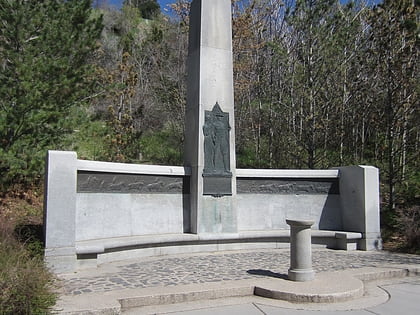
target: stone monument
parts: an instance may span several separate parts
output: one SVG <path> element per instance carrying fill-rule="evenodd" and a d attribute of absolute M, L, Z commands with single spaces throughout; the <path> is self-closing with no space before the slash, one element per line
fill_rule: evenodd
<path fill-rule="evenodd" d="M 190 204 L 191 214 L 191 232 L 199 234 L 206 233 L 237 233 L 236 205 L 235 150 L 234 115 L 233 76 L 232 45 L 231 6 L 231 0 L 193 0 L 191 5 L 188 67 L 188 81 L 185 144 L 185 166 L 191 168 Z"/>
<path fill-rule="evenodd" d="M 290 274 L 298 280 L 304 270 L 304 280 L 309 280 L 314 275 L 310 266 L 310 242 L 333 248 L 372 250 L 381 248 L 379 209 L 379 170 L 369 166 L 352 166 L 326 170 L 306 170 L 236 169 L 235 153 L 231 4 L 231 0 L 193 0 L 191 4 L 188 73 L 184 167 L 113 163 L 78 159 L 76 152 L 49 151 L 47 156 L 45 186 L 45 259 L 49 267 L 56 272 L 67 272 L 99 265 L 106 262 L 148 256 L 205 251 L 258 248 L 277 248 L 288 245 L 290 238 L 303 239 L 308 246 L 293 253 L 308 260 L 292 262 Z M 290 234 L 285 218 L 313 221 L 312 231 L 295 229 Z"/>

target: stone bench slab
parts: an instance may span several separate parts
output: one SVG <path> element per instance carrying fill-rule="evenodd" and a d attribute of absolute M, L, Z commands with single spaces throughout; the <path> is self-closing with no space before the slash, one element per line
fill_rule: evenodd
<path fill-rule="evenodd" d="M 166 234 L 137 236 L 112 238 L 81 241 L 76 243 L 76 254 L 80 255 L 97 254 L 101 254 L 108 250 L 121 248 L 121 249 L 133 247 L 149 246 L 157 246 L 163 244 L 180 245 L 186 243 L 212 242 L 234 240 L 243 240 L 245 241 L 259 239 L 271 239 L 280 238 L 288 239 L 290 236 L 290 230 L 275 230 L 271 231 L 242 231 L 238 233 L 214 234 Z M 338 249 L 348 249 L 343 247 L 349 241 L 356 241 L 362 239 L 362 233 L 324 230 L 312 230 L 311 233 L 312 238 L 332 238 L 338 240 Z"/>

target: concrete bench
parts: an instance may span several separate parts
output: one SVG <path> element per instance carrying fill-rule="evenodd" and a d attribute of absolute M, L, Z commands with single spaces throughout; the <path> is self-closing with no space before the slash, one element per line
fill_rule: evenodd
<path fill-rule="evenodd" d="M 290 231 L 285 229 L 283 230 L 259 231 L 242 231 L 238 233 L 220 234 L 190 234 L 186 233 L 182 234 L 166 234 L 139 236 L 121 237 L 81 241 L 76 242 L 76 255 L 95 255 L 104 253 L 108 251 L 120 251 L 132 249 L 166 246 L 191 245 L 198 245 L 203 244 L 234 241 L 241 241 L 245 242 L 254 241 L 266 241 L 270 242 L 274 241 L 286 243 L 290 241 Z M 314 244 L 325 244 L 325 238 L 329 240 L 327 247 L 343 250 L 356 250 L 358 241 L 362 238 L 362 233 L 353 232 L 322 230 L 312 230 L 311 235 Z"/>

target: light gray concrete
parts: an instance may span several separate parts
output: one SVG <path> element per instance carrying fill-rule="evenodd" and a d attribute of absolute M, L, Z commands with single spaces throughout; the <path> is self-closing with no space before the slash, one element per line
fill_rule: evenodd
<path fill-rule="evenodd" d="M 412 279 L 408 279 L 402 283 L 394 284 L 387 284 L 380 287 L 387 291 L 390 296 L 390 299 L 387 303 L 370 308 L 367 310 L 374 313 L 374 314 L 389 315 L 401 314 L 408 315 L 416 315 L 420 313 L 420 305 L 419 301 L 420 295 L 420 278 L 419 277 Z"/>
<path fill-rule="evenodd" d="M 342 211 L 343 229 L 346 231 L 360 232 L 364 235 L 363 239 L 359 242 L 360 249 L 367 250 L 382 249 L 382 243 L 380 229 L 379 206 L 379 172 L 377 168 L 370 166 L 350 166 L 338 168 L 340 172 L 340 192 Z"/>
<path fill-rule="evenodd" d="M 296 220 L 286 219 L 286 223 L 290 226 L 290 267 L 288 271 L 288 278 L 293 281 L 310 281 L 315 278 L 315 274 L 312 268 L 311 227 L 314 223 L 314 221 L 308 220 Z"/>
<path fill-rule="evenodd" d="M 257 304 L 258 308 L 260 309 L 262 313 L 260 314 L 273 315 L 286 315 L 290 314 L 295 315 L 293 314 L 300 315 L 305 315 L 326 314 L 330 314 L 353 315 L 373 315 L 367 311 L 363 310 L 347 311 L 320 311 L 302 310 L 284 309 L 276 307 Z M 217 314 L 223 314 L 223 312 L 221 312 L 217 311 Z"/>
<path fill-rule="evenodd" d="M 253 304 L 240 304 L 238 305 L 231 305 L 222 307 L 206 308 L 188 311 L 169 313 L 171 314 L 175 314 L 196 315 L 194 314 L 207 315 L 223 314 L 230 315 L 259 315 L 263 314 L 257 305 Z"/>
<path fill-rule="evenodd" d="M 238 231 L 247 230 L 264 231 L 271 230 L 288 229 L 285 219 L 291 217 L 299 219 L 305 219 L 309 218 L 315 221 L 313 229 L 336 230 L 342 230 L 341 208 L 339 195 L 311 195 L 281 194 L 237 194 L 238 220 Z"/>
<path fill-rule="evenodd" d="M 75 152 L 48 151 L 45 181 L 44 216 L 45 254 L 45 259 L 48 266 L 53 270 L 62 271 L 69 270 L 73 270 L 76 264 L 75 239 L 76 193 L 76 183 L 77 173 L 76 169 L 77 157 Z"/>
<path fill-rule="evenodd" d="M 287 216 L 301 219 L 310 218 L 316 222 L 312 234 L 314 244 L 321 244 L 330 248 L 355 249 L 361 233 L 342 232 L 341 207 L 341 195 L 309 194 L 240 194 L 235 199 L 227 197 L 217 198 L 205 196 L 201 199 L 207 210 L 201 212 L 202 232 L 198 234 L 184 233 L 189 226 L 189 210 L 188 195 L 177 193 L 168 194 L 162 193 L 78 193 L 76 188 L 77 174 L 81 171 L 115 174 L 139 174 L 171 176 L 188 176 L 191 170 L 187 167 L 167 167 L 148 165 L 139 165 L 78 160 L 74 152 L 50 151 L 48 157 L 46 185 L 45 208 L 46 246 L 45 255 L 48 265 L 57 273 L 95 266 L 101 263 L 139 257 L 156 256 L 190 252 L 201 252 L 262 248 L 283 248 L 288 246 L 289 234 L 285 220 Z M 240 176 L 263 178 L 276 178 L 300 176 L 304 178 L 336 178 L 338 170 L 319 171 L 275 170 L 239 170 Z M 237 213 L 230 211 L 236 203 L 239 208 Z M 87 259 L 77 259 L 76 254 L 85 255 Z"/>
<path fill-rule="evenodd" d="M 98 172 L 112 173 L 129 174 L 145 174 L 149 175 L 184 176 L 188 176 L 191 174 L 190 169 L 186 167 L 172 166 L 151 165 L 135 164 L 122 163 L 106 162 L 99 161 L 81 160 L 77 160 L 76 164 L 77 170 L 81 171 Z M 64 152 L 62 151 L 51 151 L 54 152 Z M 77 154 L 74 152 L 68 152 L 73 154 Z"/>
<path fill-rule="evenodd" d="M 190 19 L 190 32 L 189 43 L 186 124 L 184 155 L 185 165 L 191 168 L 190 208 L 191 212 L 191 232 L 200 233 L 237 232 L 236 193 L 236 172 L 234 116 L 233 79 L 231 9 L 231 0 L 195 0 L 191 2 Z M 206 110 L 210 112 L 217 101 L 223 112 L 229 113 L 229 124 L 231 128 L 229 134 L 230 156 L 230 167 L 232 174 L 232 196 L 226 196 L 219 198 L 203 195 L 204 141 L 203 128 Z M 220 220 L 223 215 L 224 221 Z"/>
<path fill-rule="evenodd" d="M 134 245 L 127 238 L 125 243 L 121 243 L 125 237 L 132 237 L 165 234 L 183 235 L 189 225 L 188 195 L 180 193 L 159 193 L 153 194 L 141 193 L 78 193 L 77 184 L 78 172 L 82 171 L 115 174 L 140 174 L 170 176 L 189 176 L 190 169 L 182 167 L 126 164 L 77 160 L 76 152 L 49 151 L 47 157 L 44 210 L 45 244 L 45 261 L 52 270 L 59 273 L 97 265 L 95 259 L 77 259 L 76 254 L 96 255 L 104 252 L 108 243 L 114 239 L 119 238 L 121 248 Z M 84 241 L 91 241 L 91 244 L 79 244 Z M 175 236 L 170 241 L 177 241 Z"/>
<path fill-rule="evenodd" d="M 238 233 L 201 233 L 200 235 L 183 233 L 184 234 L 155 234 L 124 237 L 108 238 L 76 242 L 76 254 L 97 254 L 97 259 L 89 259 L 94 263 L 98 265 L 111 262 L 147 257 L 172 255 L 176 254 L 217 252 L 221 251 L 263 249 L 289 248 L 289 244 L 290 230 L 269 230 L 267 231 L 242 231 Z M 361 233 L 345 233 L 333 231 L 317 230 L 311 230 L 311 237 L 316 248 L 325 247 L 325 244 L 329 244 L 328 248 L 335 248 L 336 234 L 345 234 L 352 239 L 361 239 Z M 130 247 L 130 250 L 117 250 L 115 249 Z"/>
<path fill-rule="evenodd" d="M 182 234 L 184 230 L 183 224 L 184 220 L 183 203 L 183 195 L 179 194 L 128 194 L 84 193 L 77 195 L 76 236 L 76 241 L 142 235 L 165 234 Z"/>
<path fill-rule="evenodd" d="M 259 314 L 274 315 L 315 315 L 319 314 L 326 315 L 332 314 L 343 315 L 393 315 L 397 314 L 418 315 L 420 308 L 418 301 L 420 282 L 420 277 L 413 278 L 396 279 L 388 281 L 388 284 L 384 285 L 379 284 L 382 297 L 381 299 L 377 299 L 369 294 L 351 301 L 343 303 L 322 304 L 318 309 L 312 309 L 313 303 L 300 304 L 283 302 L 273 302 L 269 300 L 255 297 L 229 298 L 214 300 L 210 300 L 164 306 L 138 308 L 140 309 L 123 310 L 123 314 L 129 315 L 148 314 L 169 314 L 176 315 L 180 314 L 199 315 L 215 314 L 222 315 L 240 314 L 249 315 Z M 375 303 L 380 305 L 372 307 L 368 303 Z M 347 309 L 340 309 L 346 304 Z M 390 296 L 385 292 L 389 292 Z"/>
<path fill-rule="evenodd" d="M 364 292 L 364 287 L 363 282 L 352 275 L 344 273 L 334 272 L 326 272 L 317 275 L 316 277 L 312 278 L 310 282 L 299 281 L 299 282 L 280 279 L 274 279 L 256 283 L 254 293 L 255 295 L 278 300 L 289 301 L 295 303 L 334 303 L 346 301 L 361 297 Z M 314 273 L 312 269 L 312 277 Z"/>

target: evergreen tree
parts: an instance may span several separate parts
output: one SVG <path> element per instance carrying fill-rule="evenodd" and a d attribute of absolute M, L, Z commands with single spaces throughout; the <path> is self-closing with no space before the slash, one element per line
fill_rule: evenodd
<path fill-rule="evenodd" d="M 22 0 L 0 0 L 0 19 L 2 23 L 0 30 L 0 168 L 1 177 L 0 184 L 4 186 L 11 182 L 29 182 L 39 175 L 43 167 L 43 157 L 47 148 L 58 145 L 63 134 L 74 129 L 70 116 L 76 107 L 84 103 L 92 93 L 93 79 L 91 68 L 87 62 L 95 48 L 102 29 L 101 16 L 93 16 L 90 0 L 71 1 L 57 0 L 31 1 Z"/>

